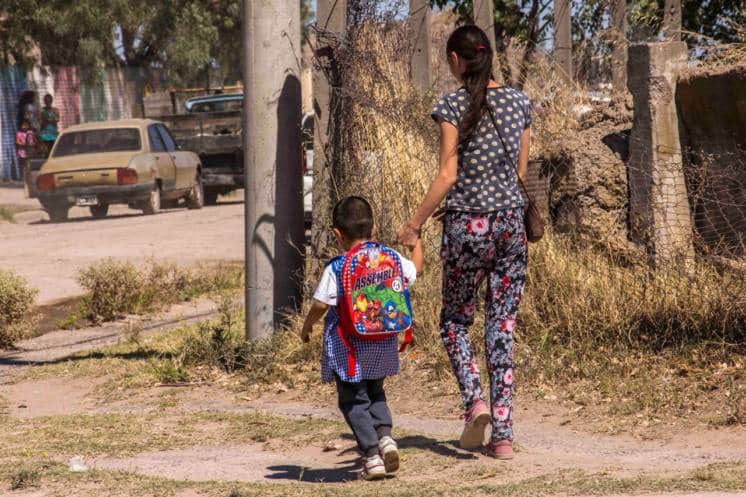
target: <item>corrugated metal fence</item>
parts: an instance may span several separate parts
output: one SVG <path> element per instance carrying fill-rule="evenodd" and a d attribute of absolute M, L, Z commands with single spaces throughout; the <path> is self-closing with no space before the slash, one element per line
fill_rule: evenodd
<path fill-rule="evenodd" d="M 142 115 L 142 97 L 145 79 L 139 69 L 109 69 L 104 71 L 91 82 L 82 81 L 76 67 L 53 68 L 37 68 L 27 71 L 14 66 L 0 67 L 0 180 L 19 180 L 21 175 L 16 155 L 14 135 L 17 129 L 18 102 L 23 92 L 29 90 L 36 91 L 39 106 L 43 105 L 43 97 L 48 93 L 54 97 L 54 105 L 60 112 L 60 128 L 63 129 L 71 125 L 84 122 L 137 117 Z"/>

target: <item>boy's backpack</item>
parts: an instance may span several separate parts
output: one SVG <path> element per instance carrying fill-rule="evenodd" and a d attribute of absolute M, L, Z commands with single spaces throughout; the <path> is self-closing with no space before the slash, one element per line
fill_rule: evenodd
<path fill-rule="evenodd" d="M 349 351 L 348 364 L 350 371 L 354 375 L 356 361 L 354 348 L 349 339 L 350 336 L 363 340 L 375 341 L 388 339 L 401 333 L 405 334 L 403 343 L 400 350 L 401 353 L 411 341 L 412 313 L 408 284 L 404 276 L 400 257 L 393 249 L 380 243 L 368 241 L 356 245 L 345 255 L 339 275 L 339 283 L 337 309 L 339 317 L 339 327 L 340 335 Z"/>

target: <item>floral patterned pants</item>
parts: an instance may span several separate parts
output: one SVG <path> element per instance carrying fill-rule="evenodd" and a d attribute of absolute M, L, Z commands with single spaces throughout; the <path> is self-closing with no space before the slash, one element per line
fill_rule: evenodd
<path fill-rule="evenodd" d="M 513 439 L 512 402 L 514 387 L 514 340 L 513 336 L 518 308 L 524 290 L 528 255 L 522 207 L 482 214 L 450 212 L 445 215 L 442 249 L 441 253 L 444 265 L 443 280 L 443 301 L 440 332 L 458 382 L 466 410 L 470 409 L 473 403 L 483 398 L 479 369 L 467 331 L 474 321 L 477 294 L 483 282 L 487 280 L 485 308 L 485 333 L 486 359 L 490 381 L 492 424 L 492 440 Z"/>

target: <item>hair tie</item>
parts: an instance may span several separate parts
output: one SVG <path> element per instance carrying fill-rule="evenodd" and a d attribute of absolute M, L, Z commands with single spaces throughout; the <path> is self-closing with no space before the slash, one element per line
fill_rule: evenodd
<path fill-rule="evenodd" d="M 487 50 L 487 47 L 484 45 L 481 44 L 477 46 L 477 51 L 480 51 Z"/>

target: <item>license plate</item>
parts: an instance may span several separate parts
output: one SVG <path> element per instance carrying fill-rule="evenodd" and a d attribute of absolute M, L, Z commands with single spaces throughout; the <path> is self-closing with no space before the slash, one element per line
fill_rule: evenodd
<path fill-rule="evenodd" d="M 76 202 L 78 206 L 93 206 L 98 205 L 98 200 L 96 196 L 95 195 L 92 195 L 88 196 L 78 196 Z"/>

